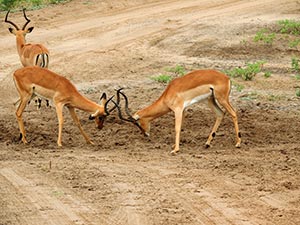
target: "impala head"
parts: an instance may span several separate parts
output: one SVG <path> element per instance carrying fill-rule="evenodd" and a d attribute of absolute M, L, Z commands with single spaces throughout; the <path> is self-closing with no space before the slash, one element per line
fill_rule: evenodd
<path fill-rule="evenodd" d="M 27 28 L 26 27 L 30 22 L 31 20 L 27 18 L 25 11 L 25 9 L 23 9 L 23 13 L 25 20 L 26 18 L 26 22 L 23 26 L 21 30 L 14 22 L 8 20 L 8 16 L 10 11 L 8 11 L 5 18 L 5 22 L 10 24 L 15 28 L 10 27 L 9 29 L 10 33 L 11 33 L 18 37 L 18 36 L 23 37 L 25 37 L 27 33 L 31 33 L 34 28 L 35 27 L 31 27 Z"/>
<path fill-rule="evenodd" d="M 133 123 L 134 125 L 138 127 L 145 136 L 149 136 L 150 134 L 150 120 L 146 118 L 141 118 L 139 115 L 139 111 L 133 115 L 132 116 L 128 107 L 128 100 L 127 96 L 123 93 L 122 94 L 121 89 L 120 89 L 117 91 L 118 103 L 116 103 L 113 101 L 112 101 L 115 105 L 115 106 L 118 110 L 118 114 L 120 119 L 125 121 Z M 122 115 L 122 113 L 119 105 L 120 99 L 120 95 L 121 95 L 124 97 L 125 101 L 125 111 L 128 116 L 128 118 L 124 118 Z"/>
<path fill-rule="evenodd" d="M 109 111 L 107 108 L 108 104 L 112 99 L 115 96 L 113 96 L 107 100 L 106 92 L 105 94 L 104 92 L 100 98 L 100 104 L 101 108 L 98 109 L 95 113 L 90 115 L 89 118 L 91 120 L 95 120 L 96 126 L 98 129 L 102 129 L 104 125 L 104 122 L 106 118 L 112 110 Z"/>
<path fill-rule="evenodd" d="M 150 132 L 151 124 L 149 119 L 145 118 L 140 118 L 139 113 L 139 111 L 135 113 L 132 117 L 135 121 L 133 123 L 141 130 L 144 135 L 145 136 L 149 137 L 150 136 Z"/>

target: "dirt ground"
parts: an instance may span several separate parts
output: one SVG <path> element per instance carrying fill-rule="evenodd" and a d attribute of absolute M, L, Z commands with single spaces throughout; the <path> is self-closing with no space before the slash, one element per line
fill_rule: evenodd
<path fill-rule="evenodd" d="M 27 37 L 28 42 L 43 43 L 51 52 L 49 68 L 71 80 L 85 96 L 97 102 L 103 91 L 112 96 L 116 88 L 125 87 L 124 92 L 128 95 L 132 112 L 146 106 L 158 98 L 166 86 L 150 78 L 165 72 L 167 68 L 183 65 L 187 71 L 204 68 L 223 70 L 244 66 L 246 62 L 265 61 L 264 69 L 272 72 L 271 77 L 265 78 L 261 72 L 251 82 L 235 78 L 233 83 L 245 86 L 241 92 L 234 84 L 231 94 L 231 102 L 237 111 L 242 135 L 242 144 L 240 150 L 234 147 L 235 142 L 233 125 L 230 117 L 226 114 L 211 148 L 206 149 L 204 145 L 215 119 L 206 104 L 195 104 L 186 111 L 181 136 L 181 150 L 176 156 L 169 155 L 174 141 L 174 115 L 170 113 L 153 121 L 150 138 L 143 137 L 137 128 L 120 120 L 114 111 L 100 132 L 88 118 L 88 113 L 77 111 L 84 129 L 95 142 L 95 146 L 87 145 L 66 109 L 63 133 L 63 148 L 58 148 L 56 143 L 58 126 L 55 109 L 43 106 L 40 111 L 31 103 L 24 113 L 25 126 L 30 144 L 19 143 L 19 132 L 13 104 L 18 98 L 12 79 L 13 72 L 21 66 L 18 58 L 14 37 L 7 31 L 8 25 L 2 21 L 0 25 L 0 94 L 0 225 L 7 225 L 124 225 L 241 224 L 300 225 L 300 103 L 295 94 L 295 88 L 300 85 L 291 70 L 291 58 L 299 55 L 299 50 L 282 44 L 286 36 L 279 36 L 272 45 L 252 42 L 254 35 L 262 28 L 274 28 L 279 19 L 299 19 L 300 3 L 294 0 L 255 0 L 247 1 L 225 0 L 184 0 L 120 0 L 116 1 L 76 0 L 72 2 L 27 12 L 35 28 Z M 10 19 L 18 23 L 24 23 L 21 12 L 10 13 Z M 6 12 L 1 12 L 0 17 L 4 18 Z"/>

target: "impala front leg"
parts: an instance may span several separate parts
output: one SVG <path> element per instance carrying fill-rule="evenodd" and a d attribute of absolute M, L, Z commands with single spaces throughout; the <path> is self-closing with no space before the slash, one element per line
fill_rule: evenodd
<path fill-rule="evenodd" d="M 179 151 L 180 139 L 180 134 L 182 123 L 183 114 L 183 110 L 180 108 L 176 109 L 175 110 L 175 144 L 174 148 L 171 152 L 171 154 L 175 154 Z"/>
<path fill-rule="evenodd" d="M 87 134 L 86 134 L 82 128 L 79 120 L 75 112 L 75 109 L 72 107 L 68 107 L 70 113 L 73 119 L 73 120 L 79 129 L 81 133 L 85 139 L 88 144 L 90 144 L 94 145 L 94 144 L 90 139 Z"/>

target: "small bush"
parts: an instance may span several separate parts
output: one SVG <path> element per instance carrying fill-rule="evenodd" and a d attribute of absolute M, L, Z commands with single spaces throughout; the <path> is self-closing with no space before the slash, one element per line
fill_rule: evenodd
<path fill-rule="evenodd" d="M 186 72 L 184 67 L 180 65 L 177 65 L 174 67 L 166 69 L 166 71 L 174 73 L 177 75 L 181 76 L 185 75 Z"/>
<path fill-rule="evenodd" d="M 224 72 L 229 75 L 231 77 L 235 78 L 239 77 L 243 79 L 244 80 L 249 81 L 253 79 L 259 72 L 261 72 L 263 66 L 265 62 L 261 61 L 257 61 L 259 62 L 251 63 L 247 63 L 245 68 L 238 67 L 231 70 L 228 70 Z"/>
<path fill-rule="evenodd" d="M 300 75 L 299 74 L 295 74 L 295 78 L 296 80 L 300 80 Z"/>
<path fill-rule="evenodd" d="M 161 75 L 153 77 L 150 78 L 156 81 L 162 83 L 166 83 L 164 84 L 168 83 L 173 79 L 172 76 L 164 74 L 161 74 Z"/>
<path fill-rule="evenodd" d="M 292 63 L 291 61 L 292 71 L 298 73 L 300 72 L 299 60 L 300 59 L 296 57 L 292 57 Z"/>
<path fill-rule="evenodd" d="M 279 28 L 281 33 L 288 34 L 299 35 L 300 33 L 300 21 L 291 20 L 285 19 L 287 20 L 282 20 L 278 21 Z"/>
<path fill-rule="evenodd" d="M 300 39 L 295 39 L 297 40 L 293 40 L 289 42 L 289 46 L 290 48 L 294 48 L 298 46 L 300 43 Z"/>
<path fill-rule="evenodd" d="M 45 6 L 49 4 L 56 4 L 69 1 L 71 0 L 0 0 L 0 10 L 8 11 L 7 10 L 22 8 L 25 7 L 29 9 Z"/>
<path fill-rule="evenodd" d="M 296 88 L 295 95 L 298 97 L 300 97 L 300 88 Z"/>
<path fill-rule="evenodd" d="M 5 10 L 6 11 L 13 8 L 15 4 L 17 1 L 18 0 L 1 0 L 0 3 L 1 10 Z"/>
<path fill-rule="evenodd" d="M 232 85 L 235 87 L 238 92 L 242 92 L 245 87 L 244 85 L 237 83 L 232 81 Z"/>
<path fill-rule="evenodd" d="M 265 79 L 266 78 L 269 78 L 271 76 L 271 72 L 270 71 L 266 71 L 264 74 Z"/>
<path fill-rule="evenodd" d="M 255 36 L 254 39 L 255 42 L 262 41 L 266 44 L 272 44 L 275 38 L 275 33 L 270 33 L 269 35 L 266 29 L 261 29 L 263 30 L 258 31 Z"/>
<path fill-rule="evenodd" d="M 166 74 L 162 74 L 158 76 L 151 77 L 151 79 L 161 83 L 169 83 L 173 78 L 185 75 L 186 73 L 184 66 L 180 65 L 176 65 L 175 67 L 166 68 L 165 71 L 167 72 Z"/>

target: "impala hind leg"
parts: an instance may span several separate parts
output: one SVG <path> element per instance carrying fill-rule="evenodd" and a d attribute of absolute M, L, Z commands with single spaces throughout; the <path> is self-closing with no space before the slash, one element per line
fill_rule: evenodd
<path fill-rule="evenodd" d="M 234 145 L 238 148 L 240 148 L 241 142 L 241 135 L 239 130 L 238 121 L 237 115 L 235 111 L 231 105 L 228 98 L 226 99 L 218 99 L 218 101 L 226 110 L 231 116 L 233 121 L 236 135 L 236 145 Z"/>
<path fill-rule="evenodd" d="M 22 118 L 22 114 L 24 110 L 31 98 L 31 94 L 27 93 L 29 94 L 23 94 L 23 96 L 20 100 L 20 103 L 16 111 L 16 117 L 18 122 L 20 133 L 20 139 L 21 139 L 23 143 L 27 144 L 28 143 L 26 139 L 26 134 L 24 126 L 24 123 Z"/>
<path fill-rule="evenodd" d="M 73 120 L 79 129 L 81 133 L 85 139 L 88 144 L 92 144 L 92 145 L 94 144 L 90 139 L 86 133 L 83 131 L 85 130 L 83 130 L 78 117 L 75 112 L 75 109 L 72 107 L 68 107 L 70 113 L 72 118 L 73 118 Z"/>
<path fill-rule="evenodd" d="M 211 109 L 216 115 L 216 120 L 212 130 L 205 144 L 206 148 L 210 147 L 211 142 L 215 136 L 216 134 L 216 132 L 224 116 L 224 112 L 222 110 L 218 105 L 213 97 L 208 99 L 208 104 Z"/>
<path fill-rule="evenodd" d="M 64 120 L 63 117 L 63 104 L 55 104 L 57 116 L 58 118 L 59 127 L 58 138 L 57 143 L 60 148 L 62 145 L 62 132 Z"/>

